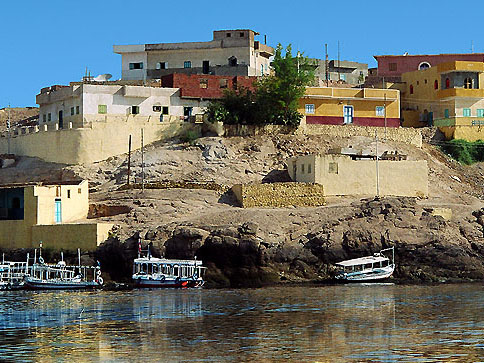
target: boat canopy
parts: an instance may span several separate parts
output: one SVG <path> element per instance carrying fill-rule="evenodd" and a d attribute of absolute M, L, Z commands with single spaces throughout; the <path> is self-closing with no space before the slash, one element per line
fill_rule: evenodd
<path fill-rule="evenodd" d="M 150 258 L 146 257 L 142 257 L 134 260 L 135 265 L 136 264 L 158 264 L 179 265 L 180 265 L 202 266 L 202 261 L 200 260 L 179 260 L 160 258 L 156 258 L 152 257 Z"/>
<path fill-rule="evenodd" d="M 344 267 L 360 265 L 376 263 L 390 260 L 387 257 L 383 256 L 367 256 L 369 257 L 364 257 L 353 259 L 342 261 L 343 262 L 336 263 L 336 265 Z"/>

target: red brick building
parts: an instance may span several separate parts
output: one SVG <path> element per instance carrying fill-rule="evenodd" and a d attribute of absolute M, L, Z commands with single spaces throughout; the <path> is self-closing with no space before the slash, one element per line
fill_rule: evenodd
<path fill-rule="evenodd" d="M 234 89 L 234 90 L 242 88 L 253 89 L 253 84 L 257 77 L 249 76 L 230 76 L 208 75 L 190 74 L 174 73 L 161 77 L 162 87 L 180 88 L 180 98 L 214 99 L 220 98 L 223 96 L 223 92 L 228 89 Z"/>

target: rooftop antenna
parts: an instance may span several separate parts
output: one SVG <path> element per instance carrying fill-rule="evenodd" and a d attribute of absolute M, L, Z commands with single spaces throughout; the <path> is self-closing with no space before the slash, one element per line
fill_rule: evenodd
<path fill-rule="evenodd" d="M 267 35 L 264 35 L 264 44 L 267 44 Z"/>
<path fill-rule="evenodd" d="M 329 66 L 328 57 L 328 51 L 327 42 L 325 45 L 325 74 L 326 84 L 327 88 L 329 85 L 329 71 L 328 64 Z"/>
<path fill-rule="evenodd" d="M 7 144 L 8 142 L 7 149 L 7 153 L 10 154 L 10 137 L 11 119 L 11 110 L 10 103 L 9 103 L 8 107 L 8 111 L 7 128 L 8 137 Z"/>

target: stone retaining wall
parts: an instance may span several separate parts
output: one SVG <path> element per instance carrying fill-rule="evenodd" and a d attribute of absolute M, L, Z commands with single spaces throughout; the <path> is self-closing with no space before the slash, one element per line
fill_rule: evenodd
<path fill-rule="evenodd" d="M 238 201 L 243 208 L 260 207 L 267 207 L 272 208 L 298 206 L 302 207 L 321 206 L 325 204 L 323 185 L 314 184 L 300 183 L 289 182 L 289 183 L 253 184 L 238 184 L 233 186 L 232 189 Z"/>

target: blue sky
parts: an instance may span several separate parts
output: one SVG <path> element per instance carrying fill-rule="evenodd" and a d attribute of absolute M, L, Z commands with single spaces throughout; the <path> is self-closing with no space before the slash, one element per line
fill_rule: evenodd
<path fill-rule="evenodd" d="M 451 53 L 470 52 L 472 40 L 475 52 L 484 52 L 483 32 L 479 16 L 484 8 L 483 1 L 341 1 L 266 1 L 216 0 L 207 1 L 119 0 L 61 0 L 8 0 L 1 3 L 0 32 L 2 51 L 0 55 L 0 109 L 10 104 L 14 107 L 35 106 L 35 96 L 42 87 L 81 80 L 87 66 L 93 74 L 112 73 L 115 79 L 120 77 L 121 56 L 112 52 L 112 44 L 137 44 L 163 42 L 202 41 L 211 40 L 212 30 L 223 29 L 250 28 L 268 36 L 268 45 L 292 43 L 294 50 L 299 49 L 311 57 L 324 58 L 324 44 L 328 43 L 330 58 L 337 58 L 337 42 L 340 41 L 341 59 L 360 61 L 376 67 L 373 54 L 394 54 Z"/>

